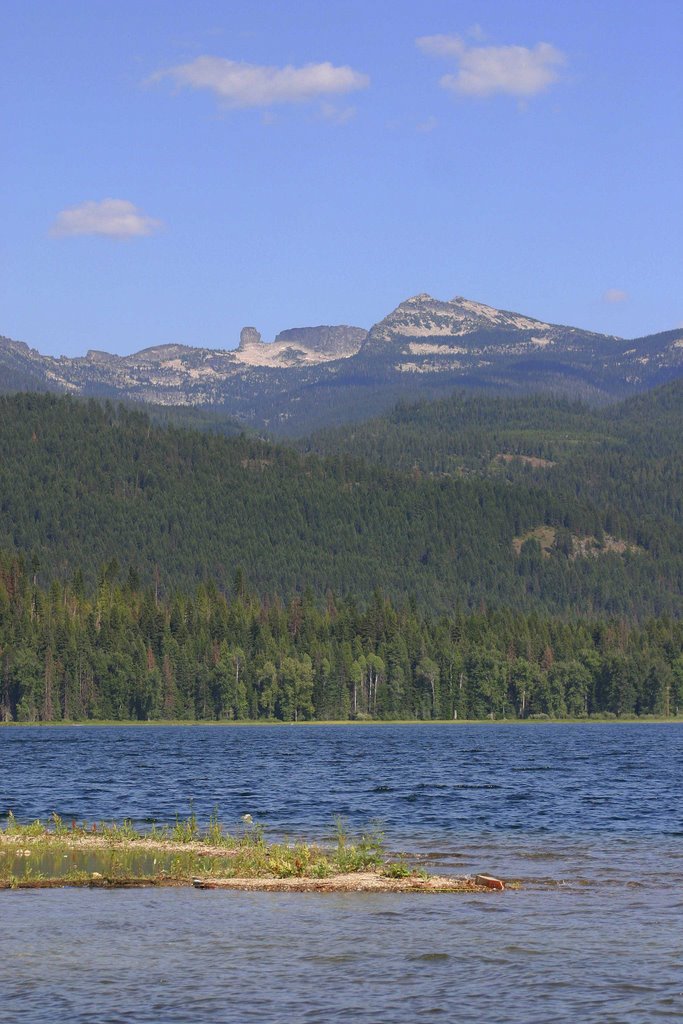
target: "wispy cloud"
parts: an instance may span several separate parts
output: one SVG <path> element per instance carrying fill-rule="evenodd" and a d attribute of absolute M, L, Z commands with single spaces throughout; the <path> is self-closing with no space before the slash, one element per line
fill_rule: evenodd
<path fill-rule="evenodd" d="M 107 198 L 100 201 L 86 201 L 77 206 L 65 209 L 58 213 L 50 231 L 52 237 L 62 237 L 84 235 L 97 235 L 121 239 L 153 235 L 163 227 L 163 223 L 143 213 L 129 200 Z"/>
<path fill-rule="evenodd" d="M 416 129 L 418 132 L 428 134 L 435 130 L 438 125 L 438 121 L 436 117 L 430 116 L 424 120 L 416 124 Z"/>
<path fill-rule="evenodd" d="M 467 31 L 467 35 L 471 38 L 479 42 L 483 42 L 486 38 L 486 34 L 484 30 L 480 24 L 474 23 Z"/>
<path fill-rule="evenodd" d="M 461 37 L 456 35 L 435 34 L 416 38 L 416 46 L 425 53 L 434 56 L 460 56 L 467 48 Z"/>
<path fill-rule="evenodd" d="M 469 46 L 458 35 L 431 35 L 417 38 L 416 45 L 426 54 L 445 58 L 454 57 L 458 61 L 457 73 L 442 75 L 439 85 L 448 90 L 466 96 L 485 97 L 497 94 L 505 94 L 527 99 L 544 91 L 559 79 L 559 71 L 566 62 L 566 57 L 561 51 L 549 43 L 541 42 L 532 48 L 520 46 Z"/>
<path fill-rule="evenodd" d="M 342 125 L 347 123 L 355 117 L 356 113 L 356 108 L 352 106 L 342 107 L 327 102 L 323 102 L 320 107 L 320 114 L 325 119 L 336 125 Z"/>
<path fill-rule="evenodd" d="M 348 66 L 336 66 L 327 62 L 295 67 L 290 65 L 282 67 L 258 65 L 211 56 L 200 56 L 192 62 L 162 70 L 153 75 L 150 81 L 169 79 L 181 88 L 206 89 L 212 92 L 227 106 L 233 108 L 249 108 L 270 106 L 275 104 L 303 102 L 326 96 L 344 94 L 366 88 L 370 81 L 368 76 Z"/>
<path fill-rule="evenodd" d="M 628 300 L 629 296 L 627 292 L 621 289 L 615 288 L 610 288 L 605 291 L 602 297 L 604 302 L 612 304 L 620 303 Z"/>

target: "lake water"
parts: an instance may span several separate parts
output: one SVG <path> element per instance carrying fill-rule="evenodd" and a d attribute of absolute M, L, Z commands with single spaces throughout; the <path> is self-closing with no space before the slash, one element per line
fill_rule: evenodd
<path fill-rule="evenodd" d="M 64 818 L 170 822 L 193 809 L 205 821 L 215 807 L 226 826 L 238 828 L 244 812 L 265 823 L 269 837 L 325 836 L 340 813 L 353 831 L 380 822 L 391 850 L 416 852 L 430 870 L 463 873 L 482 870 L 523 881 L 523 890 L 467 896 L 270 894 L 183 890 L 94 891 L 71 889 L 1 893 L 0 1021 L 25 1022 L 304 1022 L 353 1021 L 401 1024 L 416 1020 L 518 1022 L 582 1021 L 624 1023 L 683 1019 L 683 725 L 540 725 L 203 727 L 15 728 L 0 730 L 0 812 L 11 810 L 23 821 L 57 812 Z"/>

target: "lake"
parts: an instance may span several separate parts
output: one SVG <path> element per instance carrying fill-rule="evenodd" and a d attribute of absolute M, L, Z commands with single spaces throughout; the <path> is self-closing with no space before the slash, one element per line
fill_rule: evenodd
<path fill-rule="evenodd" d="M 381 826 L 390 850 L 415 852 L 430 871 L 466 873 L 482 870 L 523 881 L 523 891 L 460 896 L 275 894 L 182 890 L 94 891 L 73 889 L 1 893 L 2 933 L 0 1021 L 128 1022 L 132 1021 L 405 1022 L 421 1020 L 508 1022 L 646 1022 L 683 1018 L 683 724 L 518 725 L 244 726 L 12 728 L 0 730 L 0 813 L 11 809 L 21 822 L 57 812 L 66 820 L 132 818 L 137 824 L 170 822 L 193 809 L 202 822 L 215 810 L 228 828 L 237 828 L 244 812 L 265 824 L 268 838 L 330 836 L 340 814 L 351 831 Z"/>

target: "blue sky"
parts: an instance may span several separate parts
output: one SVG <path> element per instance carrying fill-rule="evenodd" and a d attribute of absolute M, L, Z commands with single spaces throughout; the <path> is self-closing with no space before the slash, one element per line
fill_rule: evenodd
<path fill-rule="evenodd" d="M 548 320 L 631 337 L 683 324 L 683 4 L 678 0 L 574 0 L 567 4 L 516 0 L 202 0 L 48 0 L 4 0 L 0 63 L 5 149 L 1 164 L 0 332 L 52 354 L 84 354 L 88 347 L 123 353 L 165 342 L 233 348 L 243 324 L 255 325 L 269 341 L 281 328 L 344 322 L 368 327 L 408 296 L 425 291 L 443 299 L 459 295 Z"/>

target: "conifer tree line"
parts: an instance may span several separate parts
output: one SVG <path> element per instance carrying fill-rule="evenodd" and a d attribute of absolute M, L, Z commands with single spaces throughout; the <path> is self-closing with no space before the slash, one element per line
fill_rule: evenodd
<path fill-rule="evenodd" d="M 507 610 L 462 611 L 431 618 L 408 606 L 400 607 L 377 590 L 364 607 L 329 593 L 323 605 L 315 601 L 311 591 L 293 594 L 287 599 L 258 597 L 250 592 L 240 571 L 228 596 L 209 582 L 189 594 L 158 595 L 153 586 L 142 587 L 135 569 L 122 571 L 115 559 L 101 568 L 96 588 L 88 593 L 80 570 L 68 582 L 42 587 L 22 557 L 0 554 L 0 715 L 5 722 L 55 722 L 73 720 L 261 720 L 265 721 L 513 718 L 683 714 L 683 622 L 664 617 L 635 624 L 619 618 L 569 620 Z"/>

